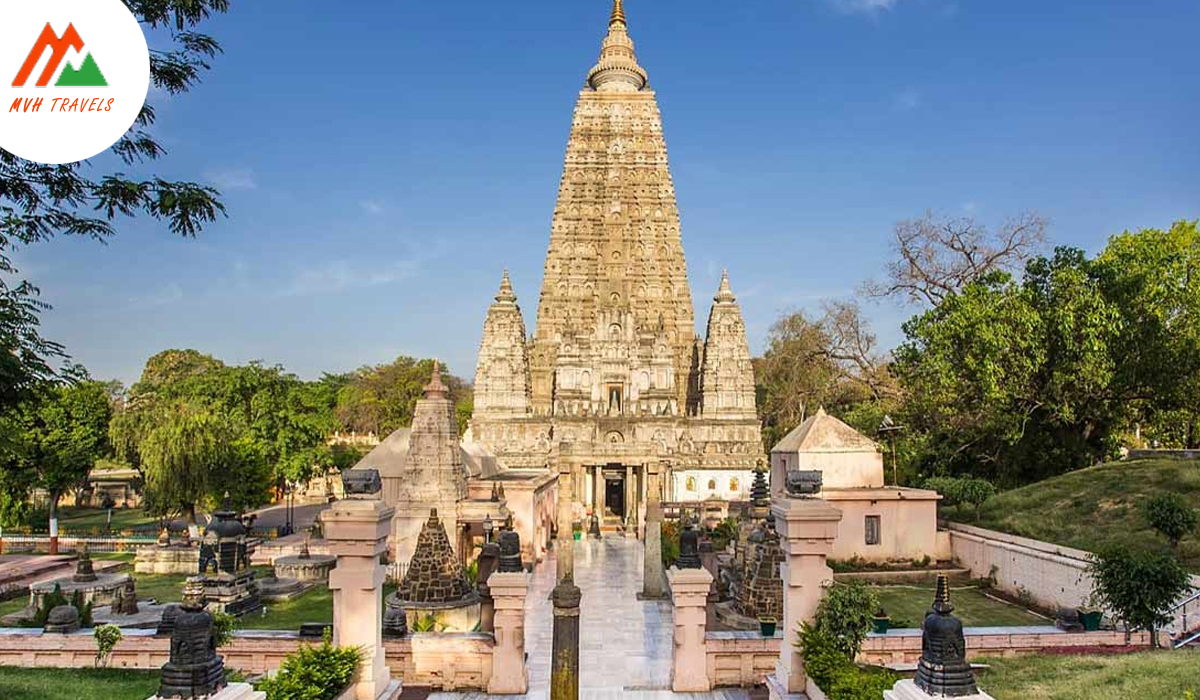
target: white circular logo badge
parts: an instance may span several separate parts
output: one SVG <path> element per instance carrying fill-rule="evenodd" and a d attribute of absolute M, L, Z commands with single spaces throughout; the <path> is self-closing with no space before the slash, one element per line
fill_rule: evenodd
<path fill-rule="evenodd" d="M 62 164 L 88 159 L 110 148 L 130 129 L 144 104 L 149 85 L 150 65 L 146 39 L 137 20 L 121 0 L 3 0 L 0 4 L 0 146 L 22 158 L 46 164 Z"/>

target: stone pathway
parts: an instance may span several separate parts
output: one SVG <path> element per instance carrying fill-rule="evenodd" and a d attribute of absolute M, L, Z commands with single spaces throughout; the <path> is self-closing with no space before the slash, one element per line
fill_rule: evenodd
<path fill-rule="evenodd" d="M 747 691 L 725 688 L 711 693 L 679 694 L 669 691 L 673 648 L 672 611 L 669 601 L 643 602 L 636 599 L 642 585 L 642 543 L 621 537 L 607 537 L 600 541 L 587 539 L 575 543 L 575 581 L 582 591 L 580 627 L 580 700 L 618 700 L 626 697 L 641 700 L 667 700 L 677 698 L 696 700 L 748 700 Z M 475 700 L 506 697 L 548 699 L 552 635 L 552 605 L 548 597 L 556 582 L 554 553 L 536 569 L 530 585 L 526 611 L 526 646 L 531 688 L 526 696 L 488 696 L 482 693 L 434 693 L 430 700 Z"/>

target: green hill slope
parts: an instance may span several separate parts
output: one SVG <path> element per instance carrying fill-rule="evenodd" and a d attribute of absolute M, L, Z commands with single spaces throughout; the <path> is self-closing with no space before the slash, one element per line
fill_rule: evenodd
<path fill-rule="evenodd" d="M 1166 491 L 1182 493 L 1195 507 L 1200 508 L 1200 462 L 1174 459 L 1157 459 L 1109 463 L 1077 471 L 999 494 L 988 501 L 982 508 L 980 521 L 976 524 L 971 517 L 953 518 L 969 524 L 1094 552 L 1106 544 L 1167 549 L 1166 541 L 1146 524 L 1141 512 L 1140 505 L 1154 495 Z M 1193 535 L 1181 544 L 1181 555 L 1190 570 L 1200 573 L 1200 536 Z"/>

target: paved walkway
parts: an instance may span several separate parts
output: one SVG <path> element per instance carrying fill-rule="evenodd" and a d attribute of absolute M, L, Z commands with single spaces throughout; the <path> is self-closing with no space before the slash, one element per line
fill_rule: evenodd
<path fill-rule="evenodd" d="M 696 700 L 747 700 L 748 693 L 735 689 L 696 694 L 677 694 L 669 691 L 673 648 L 672 610 L 669 602 L 641 602 L 636 597 L 642 586 L 642 543 L 621 537 L 607 537 L 601 541 L 586 539 L 575 543 L 575 581 L 582 591 L 580 626 L 580 696 L 582 700 L 667 700 L 677 698 Z M 524 698 L 548 699 L 552 637 L 552 607 L 549 596 L 555 584 L 556 563 L 553 554 L 536 569 L 530 585 L 526 611 L 526 647 L 530 677 L 530 692 Z M 435 693 L 430 700 L 471 700 L 490 697 L 480 693 Z"/>

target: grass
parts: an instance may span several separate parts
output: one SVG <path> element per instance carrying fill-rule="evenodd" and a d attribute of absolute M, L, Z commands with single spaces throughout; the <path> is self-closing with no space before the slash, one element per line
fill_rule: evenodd
<path fill-rule="evenodd" d="M 91 508 L 72 507 L 59 509 L 60 528 L 70 533 L 87 532 L 94 528 L 103 533 L 107 520 L 107 509 Z M 112 513 L 112 531 L 119 531 L 139 526 L 158 524 L 158 518 L 147 515 L 144 510 L 137 508 L 113 508 Z"/>
<path fill-rule="evenodd" d="M 138 671 L 123 669 L 97 669 L 91 668 L 71 669 L 31 668 L 0 666 L 0 689 L 5 700 L 75 700 L 79 698 L 103 698 L 107 700 L 142 700 L 157 693 L 161 675 L 154 671 Z"/>
<path fill-rule="evenodd" d="M 1166 540 L 1145 523 L 1140 506 L 1154 495 L 1169 491 L 1178 492 L 1200 509 L 1200 461 L 1153 459 L 1111 463 L 1080 470 L 999 494 L 985 503 L 978 523 L 972 514 L 947 511 L 946 517 L 961 522 L 1092 552 L 1109 545 L 1138 549 L 1150 547 L 1168 550 Z M 1192 572 L 1200 572 L 1200 535 L 1193 535 L 1182 543 L 1179 556 Z"/>
<path fill-rule="evenodd" d="M 951 587 L 951 600 L 955 607 L 955 614 L 967 627 L 1016 626 L 1046 625 L 1052 623 L 1017 606 L 987 597 L 980 589 L 972 587 Z M 915 628 L 919 626 L 932 605 L 934 594 L 933 587 L 907 586 L 871 586 L 879 595 L 881 604 L 892 619 L 893 626 Z"/>
<path fill-rule="evenodd" d="M 998 659 L 979 659 L 992 667 L 978 676 L 980 687 L 998 700 L 1093 700 L 1100 697 L 1133 698 L 1140 700 L 1185 700 L 1187 691 L 1200 699 L 1200 651 L 1164 651 L 1131 654 L 1078 656 L 1035 655 Z"/>

